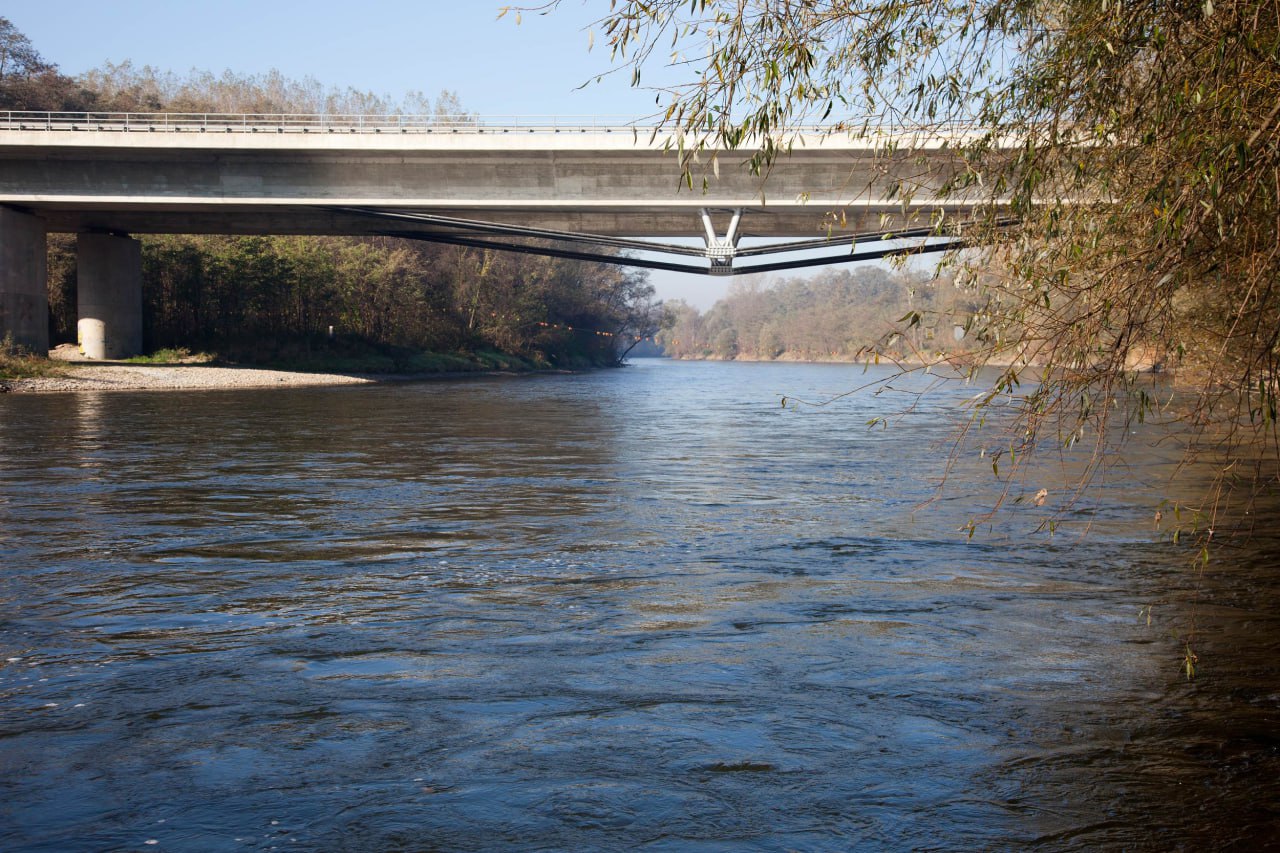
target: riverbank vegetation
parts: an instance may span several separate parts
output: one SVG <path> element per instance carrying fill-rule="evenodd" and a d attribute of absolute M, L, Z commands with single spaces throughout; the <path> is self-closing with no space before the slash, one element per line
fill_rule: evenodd
<path fill-rule="evenodd" d="M 3 380 L 13 380 L 57 376 L 62 375 L 64 367 L 44 357 L 32 353 L 23 347 L 16 345 L 10 332 L 0 339 L 0 391 L 9 391 L 8 387 L 3 384 Z"/>
<path fill-rule="evenodd" d="M 575 368 L 616 364 L 631 344 L 656 332 L 663 314 L 643 273 L 610 265 L 388 238 L 190 235 L 140 235 L 143 255 L 144 343 L 147 350 L 182 347 L 211 352 L 221 360 L 330 371 L 347 369 L 362 372 L 437 372 L 486 369 Z M 395 100 L 367 92 L 323 86 L 314 79 L 292 80 L 274 72 L 261 75 L 194 73 L 178 75 L 122 61 L 73 78 L 60 74 L 6 19 L 0 18 L 0 109 L 78 111 L 412 114 L 433 116 L 442 121 L 467 120 L 458 95 L 447 91 L 432 99 L 417 91 Z M 52 342 L 76 341 L 75 244 L 73 235 L 51 235 L 48 263 Z"/>
<path fill-rule="evenodd" d="M 752 360 L 855 361 L 876 358 L 912 363 L 941 357 L 960 364 L 970 358 L 976 342 L 969 333 L 980 306 L 971 295 L 956 287 L 951 276 L 863 267 L 855 269 L 827 269 L 817 275 L 774 280 L 751 278 L 734 281 L 727 296 L 703 314 L 685 303 L 670 304 L 666 324 L 656 339 L 672 357 Z M 903 317 L 919 317 L 919 321 L 904 326 Z"/>
<path fill-rule="evenodd" d="M 348 369 L 363 372 L 430 372 L 487 369 L 504 362 L 512 369 L 573 368 L 614 364 L 626 347 L 619 342 L 655 334 L 662 314 L 644 275 L 619 267 L 472 248 L 448 247 L 391 238 L 268 236 L 247 237 L 143 235 L 144 327 L 147 349 L 185 347 L 215 353 L 221 360 L 330 371 Z M 50 240 L 50 302 L 55 340 L 75 340 L 74 237 Z"/>

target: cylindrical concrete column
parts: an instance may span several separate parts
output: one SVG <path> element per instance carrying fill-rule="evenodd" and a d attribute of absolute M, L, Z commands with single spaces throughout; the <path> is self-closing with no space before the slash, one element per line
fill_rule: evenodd
<path fill-rule="evenodd" d="M 78 335 L 80 350 L 91 359 L 116 359 L 141 354 L 142 343 L 141 244 L 132 238 L 103 234 L 81 234 L 77 241 Z"/>
<path fill-rule="evenodd" d="M 47 239 L 44 221 L 35 216 L 0 206 L 0 341 L 10 334 L 14 342 L 42 356 L 49 350 L 48 303 L 46 271 L 47 257 Z"/>

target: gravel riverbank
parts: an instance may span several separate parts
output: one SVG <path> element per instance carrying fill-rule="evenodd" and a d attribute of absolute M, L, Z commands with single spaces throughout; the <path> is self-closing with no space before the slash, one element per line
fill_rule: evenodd
<path fill-rule="evenodd" d="M 8 380 L 0 380 L 0 389 L 15 392 L 58 392 L 132 390 L 198 390 L 323 385 L 369 384 L 380 379 L 358 375 L 307 373 L 245 367 L 224 367 L 199 364 L 182 365 L 88 364 L 69 364 L 66 374 L 61 376 Z"/>

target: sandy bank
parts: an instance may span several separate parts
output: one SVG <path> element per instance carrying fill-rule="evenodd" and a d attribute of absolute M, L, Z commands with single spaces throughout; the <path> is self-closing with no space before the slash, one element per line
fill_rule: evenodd
<path fill-rule="evenodd" d="M 368 384 L 379 380 L 370 377 L 357 375 L 306 373 L 246 367 L 222 367 L 199 364 L 183 365 L 113 364 L 76 364 L 68 366 L 66 375 L 62 376 L 0 381 L 11 392 L 66 392 L 112 390 L 194 390 L 329 385 Z"/>

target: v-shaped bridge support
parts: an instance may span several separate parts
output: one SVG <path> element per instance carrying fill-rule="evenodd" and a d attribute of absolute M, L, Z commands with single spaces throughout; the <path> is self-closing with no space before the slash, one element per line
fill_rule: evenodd
<path fill-rule="evenodd" d="M 738 230 L 742 215 L 742 209 L 733 209 L 728 229 L 723 237 L 717 235 L 711 217 L 712 209 L 702 208 L 699 213 L 704 228 L 706 245 L 706 256 L 710 263 L 708 274 L 715 276 L 733 276 L 733 259 L 736 254 L 740 235 Z"/>

